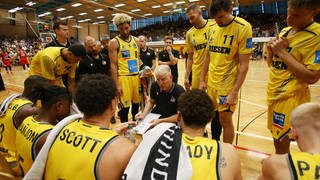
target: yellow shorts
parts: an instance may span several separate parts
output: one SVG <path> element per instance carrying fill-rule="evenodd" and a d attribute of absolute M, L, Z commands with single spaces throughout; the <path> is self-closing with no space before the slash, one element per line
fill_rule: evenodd
<path fill-rule="evenodd" d="M 281 141 L 282 139 L 288 135 L 289 135 L 291 125 L 290 124 L 290 115 L 293 109 L 300 105 L 301 104 L 308 102 L 310 102 L 310 93 L 309 89 L 303 89 L 305 90 L 300 90 L 293 92 L 295 93 L 291 93 L 292 95 L 287 97 L 280 100 L 270 101 L 268 103 L 268 128 L 271 132 L 273 137 L 274 138 Z"/>
<path fill-rule="evenodd" d="M 238 97 L 236 97 L 236 104 L 234 105 L 224 105 L 225 100 L 229 93 L 229 91 L 225 91 L 217 90 L 213 88 L 208 86 L 207 89 L 207 93 L 212 100 L 214 104 L 215 108 L 218 112 L 227 111 L 229 111 L 234 112 L 236 108 L 237 102 L 238 104 Z"/>
<path fill-rule="evenodd" d="M 119 103 L 120 107 L 122 107 L 126 108 L 130 107 L 131 102 L 136 103 L 140 103 L 141 99 L 140 93 L 139 92 L 141 87 L 140 80 L 139 76 L 137 75 L 133 76 L 119 76 L 119 80 L 120 86 L 121 86 L 123 91 L 123 95 L 119 97 Z"/>
<path fill-rule="evenodd" d="M 192 73 L 192 80 L 191 85 L 192 89 L 199 89 L 200 85 L 200 76 L 194 76 Z M 206 83 L 208 78 L 206 76 L 205 81 Z"/>

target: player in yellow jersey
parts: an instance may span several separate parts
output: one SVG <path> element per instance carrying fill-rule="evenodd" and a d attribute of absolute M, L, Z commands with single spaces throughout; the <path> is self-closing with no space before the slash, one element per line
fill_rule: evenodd
<path fill-rule="evenodd" d="M 245 79 L 248 70 L 252 44 L 252 29 L 250 23 L 243 19 L 238 17 L 235 17 L 231 14 L 233 9 L 232 0 L 212 0 L 209 9 L 210 17 L 215 19 L 216 23 L 210 30 L 209 40 L 207 46 L 207 57 L 203 63 L 202 71 L 200 79 L 200 89 L 207 89 L 207 92 L 212 99 L 219 114 L 220 122 L 223 129 L 223 141 L 225 142 L 232 143 L 234 136 L 234 128 L 232 120 L 232 115 L 235 110 L 238 99 L 238 93 Z M 208 75 L 208 81 L 206 84 L 205 79 L 206 75 Z"/>
<path fill-rule="evenodd" d="M 120 117 L 121 122 L 127 122 L 130 105 L 131 103 L 131 113 L 133 118 L 137 114 L 139 109 L 139 105 L 141 98 L 139 93 L 140 89 L 139 68 L 141 64 L 139 59 L 140 55 L 139 54 L 138 39 L 130 35 L 131 19 L 132 18 L 125 14 L 120 14 L 113 17 L 113 22 L 117 27 L 119 31 L 119 35 L 112 39 L 109 44 L 109 56 L 111 64 L 111 73 L 112 77 L 116 84 L 117 90 L 119 97 L 119 107 L 122 109 L 117 113 Z"/>
<path fill-rule="evenodd" d="M 27 78 L 24 82 L 24 90 L 22 94 L 14 97 L 10 96 L 13 98 L 11 101 L 3 102 L 0 111 L 0 153 L 4 156 L 11 167 L 16 167 L 16 158 L 15 154 L 16 150 L 16 145 L 15 140 L 16 136 L 16 132 L 18 128 L 25 118 L 31 115 L 34 115 L 38 113 L 38 108 L 32 103 L 34 102 L 33 95 L 33 90 L 38 87 L 45 87 L 48 83 L 45 79 L 39 76 L 34 75 Z"/>
<path fill-rule="evenodd" d="M 186 10 L 186 14 L 190 22 L 193 26 L 187 31 L 186 36 L 186 43 L 188 54 L 187 68 L 186 68 L 184 84 L 186 89 L 190 90 L 189 76 L 192 70 L 192 82 L 191 86 L 194 90 L 194 88 L 199 88 L 200 84 L 200 77 L 202 68 L 202 64 L 205 58 L 206 54 L 206 48 L 209 36 L 210 27 L 211 29 L 214 24 L 214 21 L 209 19 L 207 21 L 203 18 L 201 9 L 199 5 L 195 4 L 190 4 Z"/>
<path fill-rule="evenodd" d="M 203 137 L 206 125 L 208 123 L 214 118 L 214 105 L 209 96 L 203 91 L 198 89 L 194 89 L 181 95 L 178 100 L 178 123 L 183 132 L 182 139 L 188 151 L 193 169 L 193 180 L 206 179 L 214 180 L 219 179 L 241 179 L 240 160 L 235 149 L 232 145 L 215 140 L 213 140 Z"/>
<path fill-rule="evenodd" d="M 135 145 L 124 137 L 120 137 L 117 133 L 110 129 L 110 120 L 116 110 L 117 103 L 116 96 L 117 91 L 116 86 L 110 77 L 100 74 L 93 74 L 82 78 L 78 84 L 75 96 L 75 101 L 80 111 L 84 114 L 83 118 L 74 121 L 63 128 L 57 136 L 52 145 L 49 152 L 44 175 L 45 179 L 120 179 L 123 172 L 132 154 L 135 149 Z"/>
<path fill-rule="evenodd" d="M 287 154 L 276 154 L 271 156 L 263 161 L 262 172 L 260 179 L 263 180 L 293 179 L 298 180 L 320 179 L 320 117 L 320 104 L 316 103 L 307 103 L 300 105 L 292 111 L 290 119 L 291 121 L 291 133 L 293 137 L 297 142 L 299 148 L 302 152 L 294 152 Z"/>
<path fill-rule="evenodd" d="M 209 34 L 210 30 L 214 24 L 214 21 L 209 19 L 207 21 L 203 18 L 201 9 L 199 5 L 195 4 L 190 4 L 187 9 L 186 12 L 188 18 L 193 27 L 187 31 L 186 36 L 186 43 L 188 54 L 188 58 L 185 76 L 184 84 L 186 89 L 190 91 L 190 86 L 189 77 L 192 70 L 192 89 L 200 87 L 200 78 L 203 62 L 205 59 L 207 54 L 206 52 L 206 48 L 208 41 Z M 211 123 L 211 131 L 213 139 L 219 139 L 221 134 L 221 130 L 222 130 L 219 118 L 218 111 L 216 111 L 215 119 Z"/>
<path fill-rule="evenodd" d="M 29 75 L 38 75 L 43 77 L 50 81 L 52 85 L 64 86 L 62 80 L 62 75 L 68 74 L 68 88 L 70 92 L 75 92 L 75 72 L 77 64 L 80 60 L 86 56 L 86 51 L 83 45 L 79 44 L 73 44 L 69 48 L 55 47 L 49 47 L 45 49 L 38 52 L 33 58 L 30 66 Z"/>
<path fill-rule="evenodd" d="M 57 86 L 51 86 L 47 88 L 37 88 L 34 92 L 35 98 L 41 100 L 41 107 L 38 115 L 31 116 L 27 117 L 19 127 L 16 135 L 16 139 L 17 157 L 20 168 L 23 176 L 28 172 L 40 150 L 45 142 L 47 137 L 53 126 L 57 124 L 60 120 L 69 115 L 70 111 L 70 105 L 72 101 L 71 95 L 66 88 Z"/>
<path fill-rule="evenodd" d="M 288 27 L 284 28 L 280 33 L 279 37 L 268 42 L 268 57 L 267 61 L 270 66 L 269 80 L 267 90 L 268 112 L 268 128 L 271 132 L 274 140 L 275 149 L 277 154 L 283 154 L 289 152 L 290 141 L 288 135 L 290 128 L 290 113 L 297 105 L 310 101 L 310 91 L 307 85 L 315 83 L 320 79 L 320 24 L 315 22 L 313 17 L 319 13 L 320 1 L 316 0 L 288 0 L 287 19 Z"/>

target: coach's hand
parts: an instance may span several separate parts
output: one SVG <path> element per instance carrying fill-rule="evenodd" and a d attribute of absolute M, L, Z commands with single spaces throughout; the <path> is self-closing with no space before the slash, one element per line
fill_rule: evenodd
<path fill-rule="evenodd" d="M 144 119 L 146 117 L 142 114 L 144 113 L 139 112 L 139 113 L 135 115 L 135 120 L 139 121 L 140 120 Z"/>
<path fill-rule="evenodd" d="M 190 84 L 189 79 L 185 79 L 184 84 L 186 90 L 189 91 L 190 89 Z"/>

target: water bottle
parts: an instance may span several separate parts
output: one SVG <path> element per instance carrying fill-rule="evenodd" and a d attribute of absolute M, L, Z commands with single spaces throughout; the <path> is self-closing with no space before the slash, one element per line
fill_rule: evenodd
<path fill-rule="evenodd" d="M 136 139 L 137 132 L 134 128 L 133 130 L 133 126 L 130 124 L 129 123 L 127 131 L 125 133 L 125 137 L 134 143 L 135 143 Z"/>

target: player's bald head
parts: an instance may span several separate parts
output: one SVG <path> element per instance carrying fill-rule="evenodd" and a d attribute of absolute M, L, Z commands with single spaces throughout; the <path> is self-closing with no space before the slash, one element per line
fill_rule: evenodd
<path fill-rule="evenodd" d="M 84 44 L 86 45 L 92 43 L 96 41 L 94 37 L 90 36 L 86 36 L 84 40 Z"/>
<path fill-rule="evenodd" d="M 291 125 L 299 132 L 300 130 L 300 134 L 308 133 L 319 132 L 320 126 L 320 104 L 316 103 L 306 103 L 304 104 L 303 104 L 294 109 L 291 114 Z"/>

